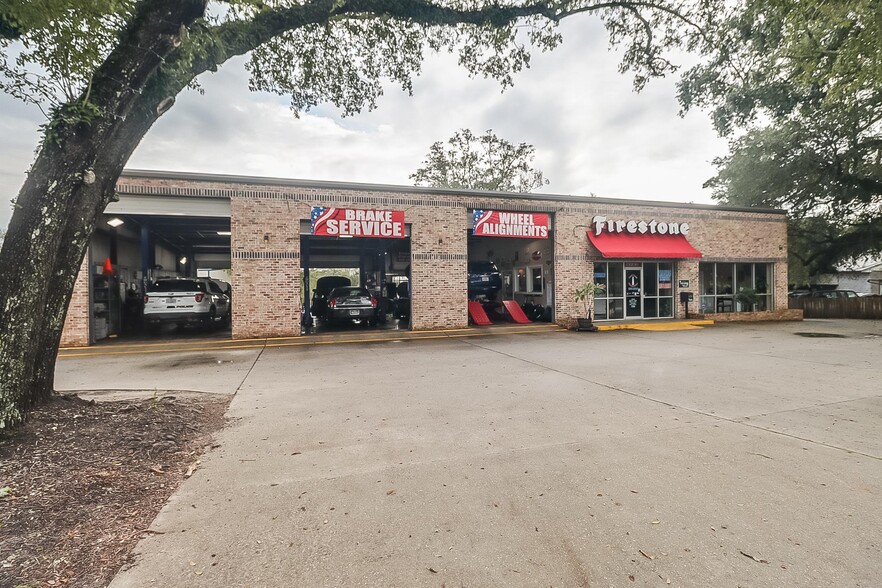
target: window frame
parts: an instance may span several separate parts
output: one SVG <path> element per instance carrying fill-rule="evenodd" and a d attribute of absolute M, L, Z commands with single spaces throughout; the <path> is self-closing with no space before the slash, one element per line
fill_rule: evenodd
<path fill-rule="evenodd" d="M 703 313 L 714 314 L 719 314 L 735 312 L 754 312 L 753 308 L 742 308 L 740 303 L 735 299 L 740 290 L 737 283 L 738 271 L 738 266 L 750 265 L 750 285 L 746 286 L 756 291 L 761 300 L 757 305 L 757 312 L 770 311 L 774 309 L 774 278 L 775 264 L 766 262 L 755 262 L 734 261 L 730 262 L 699 262 L 699 307 Z M 728 266 L 728 270 L 732 277 L 732 283 L 731 292 L 719 293 L 717 288 L 719 279 L 718 272 L 719 266 Z M 766 283 L 765 292 L 757 291 L 757 266 L 765 267 L 764 278 Z M 704 294 L 710 279 L 710 294 Z M 708 267 L 712 266 L 710 272 L 705 271 Z"/>
<path fill-rule="evenodd" d="M 535 295 L 543 295 L 545 292 L 545 276 L 544 267 L 540 264 L 524 265 L 517 266 L 512 270 L 514 293 L 526 295 L 530 296 Z M 540 290 L 535 290 L 533 270 L 538 269 L 541 275 L 541 286 Z M 524 270 L 525 274 L 526 290 L 521 290 L 519 280 L 519 270 Z"/>

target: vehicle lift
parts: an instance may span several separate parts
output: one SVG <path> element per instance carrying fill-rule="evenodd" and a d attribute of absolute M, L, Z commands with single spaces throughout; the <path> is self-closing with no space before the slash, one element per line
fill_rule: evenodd
<path fill-rule="evenodd" d="M 526 316 L 521 308 L 515 300 L 503 300 L 503 305 L 511 318 L 515 323 L 528 324 L 533 322 Z"/>
<path fill-rule="evenodd" d="M 472 321 L 477 325 L 491 325 L 492 323 L 487 315 L 480 302 L 474 301 L 468 301 L 468 313 Z"/>
<path fill-rule="evenodd" d="M 474 324 L 479 325 L 489 325 L 493 324 L 489 318 L 480 302 L 476 301 L 468 301 L 468 314 Z M 514 323 L 529 324 L 533 322 L 526 316 L 521 308 L 515 300 L 509 300 L 502 303 L 508 315 Z"/>

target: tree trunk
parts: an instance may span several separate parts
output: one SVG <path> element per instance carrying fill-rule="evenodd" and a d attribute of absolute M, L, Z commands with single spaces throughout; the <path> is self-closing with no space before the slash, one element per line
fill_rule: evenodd
<path fill-rule="evenodd" d="M 113 198 L 116 182 L 134 148 L 189 80 L 178 80 L 159 71 L 163 58 L 177 48 L 182 25 L 188 25 L 205 12 L 205 0 L 163 0 L 143 3 L 115 49 L 96 72 L 89 94 L 62 108 L 88 104 L 97 107 L 98 116 L 88 116 L 72 123 L 66 121 L 48 130 L 36 160 L 18 196 L 15 209 L 0 256 L 0 428 L 7 428 L 24 421 L 31 406 L 50 397 L 54 386 L 54 366 L 67 309 L 78 270 L 100 214 Z"/>

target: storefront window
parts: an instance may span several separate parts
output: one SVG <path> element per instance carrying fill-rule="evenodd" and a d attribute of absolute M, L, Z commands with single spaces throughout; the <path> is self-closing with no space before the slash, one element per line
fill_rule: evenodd
<path fill-rule="evenodd" d="M 702 313 L 715 313 L 715 298 L 712 296 L 700 296 L 700 308 Z"/>
<path fill-rule="evenodd" d="M 673 295 L 673 269 L 671 263 L 660 263 L 658 266 L 658 272 L 659 280 L 658 291 L 660 297 L 669 297 Z"/>
<path fill-rule="evenodd" d="M 609 319 L 620 319 L 624 318 L 624 299 L 614 299 L 609 301 Z"/>
<path fill-rule="evenodd" d="M 624 296 L 624 270 L 623 263 L 619 262 L 611 262 L 607 264 L 608 266 L 608 288 L 607 295 L 611 298 L 619 298 Z"/>
<path fill-rule="evenodd" d="M 757 292 L 761 294 L 769 294 L 769 286 L 768 281 L 769 273 L 767 264 L 755 264 L 755 285 L 754 287 Z"/>
<path fill-rule="evenodd" d="M 714 264 L 708 263 L 701 263 L 699 266 L 699 291 L 702 296 L 714 295 L 715 292 L 714 287 Z"/>
<path fill-rule="evenodd" d="M 773 306 L 770 284 L 771 278 L 771 264 L 735 263 L 699 263 L 699 276 L 700 304 L 702 312 L 713 313 L 760 310 L 770 310 Z M 752 289 L 759 293 L 759 300 L 754 307 L 748 307 L 736 301 L 737 292 Z"/>
<path fill-rule="evenodd" d="M 673 317 L 673 298 L 659 298 L 659 317 Z"/>
<path fill-rule="evenodd" d="M 647 263 L 643 264 L 644 280 L 644 294 L 647 296 L 658 296 L 658 268 L 656 263 Z"/>
<path fill-rule="evenodd" d="M 745 289 L 753 287 L 753 264 L 748 264 L 740 263 L 735 265 L 736 277 L 736 292 Z"/>
<path fill-rule="evenodd" d="M 594 282 L 606 286 L 606 290 L 601 294 L 595 297 L 595 319 L 599 320 L 616 319 L 624 318 L 624 266 L 622 262 L 599 262 L 594 264 Z"/>
<path fill-rule="evenodd" d="M 769 265 L 765 264 L 756 264 L 754 271 L 754 288 L 760 296 L 760 300 L 756 307 L 757 311 L 771 310 L 771 290 L 769 286 L 769 282 L 770 272 Z"/>
<path fill-rule="evenodd" d="M 595 263 L 594 268 L 594 282 L 603 286 L 606 290 L 607 282 L 607 263 Z"/>
<path fill-rule="evenodd" d="M 733 264 L 716 264 L 716 293 L 718 296 L 723 295 L 731 295 L 733 292 Z"/>

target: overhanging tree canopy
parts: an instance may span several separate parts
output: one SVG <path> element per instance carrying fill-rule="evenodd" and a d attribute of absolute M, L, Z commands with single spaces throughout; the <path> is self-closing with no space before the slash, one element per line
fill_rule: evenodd
<path fill-rule="evenodd" d="M 805 248 L 797 256 L 810 273 L 822 272 L 841 259 L 882 251 L 882 30 L 882 3 L 875 0 L 844 0 L 836 2 L 793 2 L 786 0 L 748 0 L 744 7 L 711 32 L 705 62 L 687 72 L 680 84 L 680 99 L 684 108 L 709 107 L 719 133 L 732 136 L 729 155 L 715 160 L 720 172 L 707 183 L 717 198 L 731 204 L 787 208 L 795 222 L 790 226 L 793 245 Z"/>
<path fill-rule="evenodd" d="M 408 91 L 427 51 L 451 51 L 470 74 L 497 78 L 504 86 L 513 83 L 513 74 L 529 65 L 529 49 L 549 50 L 562 42 L 556 26 L 564 18 L 589 12 L 604 21 L 612 43 L 624 49 L 621 70 L 632 72 L 638 89 L 650 78 L 675 70 L 664 52 L 673 47 L 694 47 L 705 41 L 698 29 L 720 13 L 724 0 L 506 0 L 493 2 L 478 0 L 236 0 L 210 3 L 206 0 L 8 0 L 0 3 L 0 87 L 9 94 L 47 108 L 42 146 L 19 194 L 0 260 L 0 428 L 23 421 L 30 406 L 52 393 L 55 356 L 74 280 L 98 216 L 113 197 L 115 183 L 130 155 L 154 122 L 174 104 L 175 97 L 203 72 L 214 70 L 233 56 L 250 54 L 251 88 L 290 95 L 293 108 L 302 110 L 323 102 L 333 103 L 348 115 L 376 105 L 384 79 L 392 79 Z"/>

